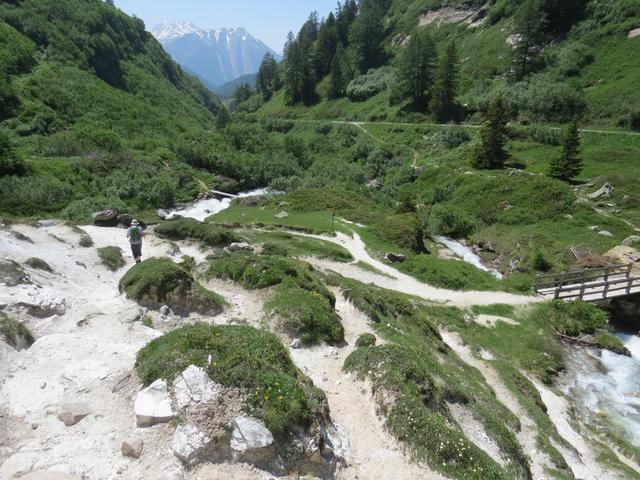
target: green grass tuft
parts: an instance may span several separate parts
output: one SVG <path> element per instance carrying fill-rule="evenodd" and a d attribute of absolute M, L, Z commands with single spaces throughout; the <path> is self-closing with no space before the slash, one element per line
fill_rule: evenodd
<path fill-rule="evenodd" d="M 117 271 L 126 265 L 121 248 L 113 246 L 106 246 L 108 247 L 98 248 L 98 255 L 100 258 L 103 265 L 113 272 Z"/>
<path fill-rule="evenodd" d="M 178 219 L 164 222 L 157 226 L 154 231 L 159 237 L 175 241 L 182 240 L 195 240 L 200 241 L 209 246 L 215 247 L 228 245 L 231 243 L 239 241 L 239 238 L 232 232 L 226 229 L 205 223 L 192 219 Z"/>

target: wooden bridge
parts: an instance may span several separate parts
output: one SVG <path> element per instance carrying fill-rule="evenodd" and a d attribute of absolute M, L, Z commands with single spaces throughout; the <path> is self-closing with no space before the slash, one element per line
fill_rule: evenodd
<path fill-rule="evenodd" d="M 536 289 L 539 294 L 551 299 L 572 300 L 581 300 L 589 302 L 595 302 L 640 293 L 640 278 L 632 275 L 632 264 L 627 265 L 616 265 L 600 268 L 578 270 L 557 274 L 539 276 L 536 280 Z"/>

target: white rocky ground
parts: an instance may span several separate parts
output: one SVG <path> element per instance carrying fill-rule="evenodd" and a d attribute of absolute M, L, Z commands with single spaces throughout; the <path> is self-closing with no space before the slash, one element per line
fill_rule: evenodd
<path fill-rule="evenodd" d="M 0 288 L 0 305 L 29 326 L 38 341 L 29 349 L 18 353 L 0 342 L 0 480 L 19 479 L 30 472 L 53 471 L 91 480 L 115 479 L 252 480 L 272 479 L 270 475 L 245 465 L 204 465 L 186 472 L 170 448 L 174 430 L 170 424 L 137 429 L 133 406 L 138 389 L 135 376 L 131 376 L 137 350 L 161 333 L 140 323 L 143 310 L 120 295 L 116 286 L 125 269 L 112 274 L 99 263 L 95 248 L 114 244 L 122 248 L 130 265 L 132 261 L 123 229 L 85 227 L 97 246 L 86 249 L 78 246 L 79 234 L 63 224 L 38 227 L 22 225 L 11 227 L 30 238 L 33 243 L 18 238 L 6 230 L 0 230 L 0 259 L 8 258 L 22 264 L 32 256 L 48 261 L 55 273 L 27 269 L 33 284 Z M 349 480 L 443 479 L 425 467 L 411 462 L 384 429 L 367 384 L 343 373 L 341 367 L 360 333 L 373 332 L 366 317 L 347 302 L 339 291 L 335 291 L 338 311 L 345 326 L 346 346 L 290 350 L 294 360 L 327 394 L 332 415 L 348 440 L 348 464 L 336 477 Z M 498 303 L 525 304 L 536 299 L 494 292 L 455 292 L 431 288 L 369 257 L 360 239 L 340 236 L 331 240 L 344 246 L 357 258 L 382 271 L 386 276 L 359 269 L 355 265 L 313 260 L 315 265 L 336 270 L 346 276 L 431 300 L 463 306 Z M 444 337 L 461 358 L 481 371 L 501 401 L 521 419 L 524 427 L 518 438 L 531 459 L 535 480 L 545 479 L 549 460 L 536 450 L 536 427 L 487 362 L 477 359 L 454 335 Z M 197 319 L 219 323 L 244 323 L 260 326 L 266 292 L 249 292 L 229 282 L 211 281 L 204 285 L 225 296 L 232 306 L 217 318 Z M 568 439 L 581 456 L 580 464 L 566 452 L 567 461 L 578 475 L 589 469 L 600 479 L 617 478 L 604 471 L 590 455 L 594 451 L 576 431 L 567 433 Z M 144 254 L 180 258 L 180 251 L 202 262 L 207 254 L 192 244 L 181 242 L 177 245 L 149 236 Z M 479 426 L 462 411 L 453 413 L 471 439 L 500 461 L 499 453 Z M 185 320 L 153 313 L 154 327 L 167 331 Z M 13 306 L 21 302 L 28 305 L 44 305 L 49 315 L 38 319 Z M 124 440 L 135 446 L 137 439 L 144 442 L 139 460 L 125 456 L 120 452 Z M 552 407 L 554 399 L 544 394 L 554 421 L 562 433 L 568 430 Z M 68 427 L 58 416 L 66 408 L 66 417 Z M 507 320 L 483 318 L 483 322 Z"/>

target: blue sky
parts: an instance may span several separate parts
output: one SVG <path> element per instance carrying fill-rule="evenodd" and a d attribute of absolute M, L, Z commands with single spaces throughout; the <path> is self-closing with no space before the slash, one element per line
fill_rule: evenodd
<path fill-rule="evenodd" d="M 244 27 L 253 35 L 278 52 L 281 52 L 288 32 L 292 31 L 297 32 L 311 11 L 317 10 L 321 17 L 325 16 L 337 6 L 337 0 L 115 0 L 115 4 L 125 12 L 141 18 L 149 29 L 158 24 L 170 20 L 188 20 L 203 28 Z"/>

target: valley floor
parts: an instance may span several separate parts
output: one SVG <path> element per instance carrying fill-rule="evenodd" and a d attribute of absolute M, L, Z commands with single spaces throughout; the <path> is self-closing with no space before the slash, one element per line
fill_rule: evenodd
<path fill-rule="evenodd" d="M 212 319 L 194 315 L 186 319 L 144 310 L 118 293 L 118 282 L 125 270 L 112 273 L 100 264 L 95 247 L 120 246 L 129 265 L 133 264 L 123 229 L 87 227 L 83 228 L 97 245 L 88 249 L 78 246 L 79 232 L 61 224 L 43 226 L 18 225 L 0 231 L 0 258 L 23 264 L 32 256 L 46 261 L 54 272 L 27 269 L 29 279 L 23 284 L 0 289 L 0 307 L 26 323 L 37 340 L 31 348 L 18 352 L 0 342 L 0 480 L 12 480 L 30 472 L 53 471 L 91 480 L 160 478 L 173 480 L 268 479 L 273 477 L 246 465 L 205 465 L 186 471 L 171 450 L 172 424 L 145 429 L 137 428 L 132 405 L 139 386 L 133 369 L 137 351 L 151 340 L 181 324 L 202 321 L 219 324 L 240 323 L 264 327 L 263 309 L 266 292 L 248 291 L 230 282 L 214 280 L 202 284 L 225 297 L 231 303 L 226 312 Z M 334 288 L 336 308 L 345 328 L 345 346 L 336 347 L 289 348 L 293 362 L 327 394 L 332 418 L 341 427 L 347 447 L 347 464 L 335 477 L 346 480 L 445 479 L 425 466 L 412 461 L 386 429 L 368 383 L 342 371 L 345 359 L 354 351 L 356 339 L 362 334 L 375 332 L 368 317 L 348 302 L 340 289 Z M 351 264 L 304 258 L 319 269 L 336 271 L 346 277 L 437 302 L 463 307 L 501 303 L 522 306 L 538 299 L 497 292 L 457 292 L 429 287 L 370 257 L 358 236 L 320 237 L 345 247 L 357 261 L 362 261 L 382 272 L 377 274 Z M 455 333 L 442 331 L 445 342 L 467 364 L 478 369 L 503 404 L 521 420 L 522 428 L 516 438 L 529 458 L 534 480 L 549 479 L 550 459 L 537 448 L 537 426 L 486 360 L 477 358 Z M 630 478 L 599 463 L 594 445 L 571 426 L 566 402 L 537 383 L 552 421 L 568 445 L 558 448 L 577 479 L 594 480 Z M 180 258 L 187 254 L 202 263 L 209 252 L 189 242 L 170 243 L 151 235 L 146 240 L 145 256 Z M 500 462 L 500 454 L 477 421 L 461 414 L 457 419 L 468 438 Z M 91 413 L 74 426 L 66 427 L 56 416 L 62 405 L 83 403 Z M 124 457 L 119 450 L 124 440 L 143 439 L 143 455 L 137 460 Z M 640 466 L 621 457 L 633 469 L 640 473 Z M 142 318 L 150 317 L 153 328 L 143 325 Z"/>

